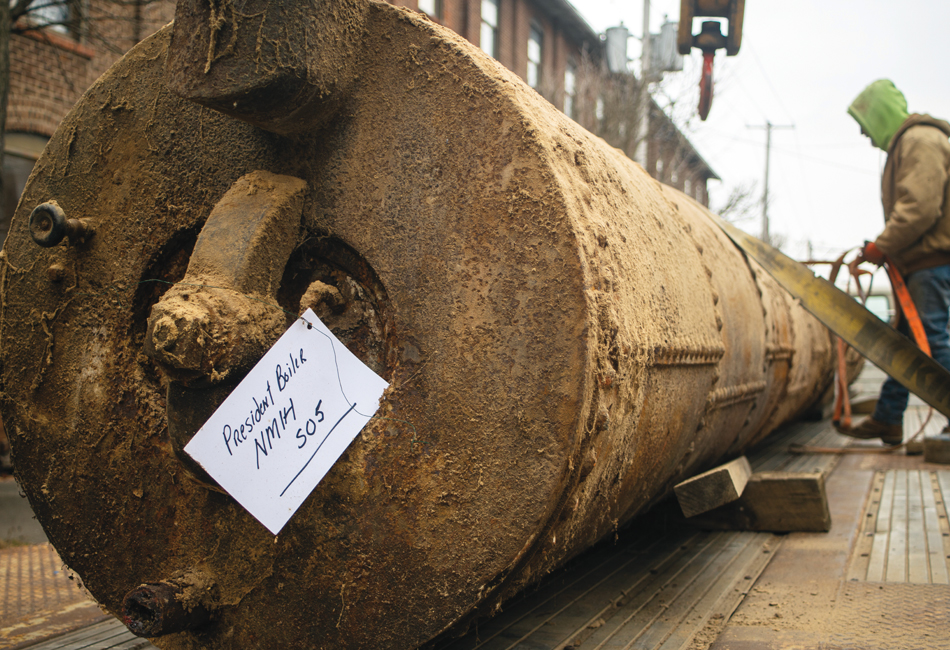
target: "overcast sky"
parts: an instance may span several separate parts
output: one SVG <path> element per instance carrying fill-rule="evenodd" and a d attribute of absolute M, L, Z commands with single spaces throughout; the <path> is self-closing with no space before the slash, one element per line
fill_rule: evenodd
<path fill-rule="evenodd" d="M 715 56 L 715 97 L 706 123 L 694 116 L 683 128 L 697 150 L 723 180 L 709 183 L 712 207 L 722 203 L 732 187 L 755 183 L 756 197 L 762 197 L 765 157 L 765 131 L 760 128 L 767 120 L 776 125 L 794 125 L 794 129 L 773 130 L 769 190 L 771 231 L 786 238 L 785 251 L 798 258 L 806 257 L 809 239 L 816 257 L 827 258 L 875 237 L 884 225 L 880 199 L 880 174 L 886 154 L 872 147 L 845 109 L 869 82 L 882 77 L 890 78 L 907 98 L 910 111 L 950 119 L 950 58 L 947 37 L 950 26 L 950 0 L 801 0 L 791 3 L 768 0 L 746 0 L 741 51 L 736 57 Z M 642 1 L 601 0 L 571 0 L 593 29 L 600 32 L 623 21 L 634 36 L 642 34 Z M 667 96 L 693 106 L 697 100 L 701 55 L 695 50 L 684 71 L 665 81 Z M 680 0 L 654 0 L 651 7 L 651 29 L 657 33 L 666 13 L 670 21 L 678 21 Z M 760 233 L 761 206 L 757 207 L 755 219 L 738 223 L 756 236 Z M 631 58 L 639 57 L 640 41 L 631 37 L 627 51 Z"/>

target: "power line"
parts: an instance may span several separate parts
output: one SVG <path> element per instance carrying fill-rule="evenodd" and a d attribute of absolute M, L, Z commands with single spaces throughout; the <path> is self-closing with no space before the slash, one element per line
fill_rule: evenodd
<path fill-rule="evenodd" d="M 777 91 L 763 65 L 755 49 L 747 38 L 745 43 L 746 47 L 751 53 L 753 59 L 760 70 L 765 80 L 782 109 L 790 119 L 792 117 L 791 112 L 788 110 Z"/>
<path fill-rule="evenodd" d="M 796 156 L 802 159 L 846 170 L 873 176 L 879 176 L 876 172 L 869 171 L 865 169 L 841 163 L 835 162 L 782 148 L 783 147 L 775 147 L 776 151 L 789 155 Z"/>

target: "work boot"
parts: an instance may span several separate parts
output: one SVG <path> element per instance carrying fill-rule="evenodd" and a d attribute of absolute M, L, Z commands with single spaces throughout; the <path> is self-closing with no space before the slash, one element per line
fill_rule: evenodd
<path fill-rule="evenodd" d="M 894 445 L 901 444 L 903 440 L 903 424 L 887 424 L 876 420 L 872 417 L 868 417 L 857 426 L 847 431 L 839 431 L 843 434 L 858 439 L 869 439 L 880 438 L 886 445 Z"/>

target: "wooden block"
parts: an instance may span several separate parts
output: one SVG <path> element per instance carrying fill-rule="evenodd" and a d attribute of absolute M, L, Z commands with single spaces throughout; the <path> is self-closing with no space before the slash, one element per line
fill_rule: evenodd
<path fill-rule="evenodd" d="M 674 486 L 674 491 L 684 515 L 690 518 L 736 500 L 741 496 L 752 473 L 751 467 L 746 457 L 742 456 L 730 462 L 693 477 Z"/>
<path fill-rule="evenodd" d="M 934 436 L 928 436 L 924 438 L 923 446 L 924 460 L 926 462 L 944 464 L 950 464 L 950 434 L 946 433 L 941 433 Z"/>
<path fill-rule="evenodd" d="M 832 524 L 823 474 L 819 472 L 759 472 L 752 475 L 741 498 L 696 518 L 690 519 L 689 523 L 708 528 L 720 529 L 777 532 L 827 532 Z"/>

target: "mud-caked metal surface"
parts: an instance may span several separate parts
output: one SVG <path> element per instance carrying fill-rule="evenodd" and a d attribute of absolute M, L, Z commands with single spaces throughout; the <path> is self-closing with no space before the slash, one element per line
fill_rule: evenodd
<path fill-rule="evenodd" d="M 830 336 L 731 244 L 695 201 L 651 179 L 639 166 L 583 130 L 477 48 L 417 15 L 381 2 L 338 0 L 319 3 L 181 0 L 176 22 L 132 50 L 85 95 L 54 136 L 25 190 L 2 256 L 2 417 L 11 435 L 18 476 L 52 543 L 99 601 L 118 616 L 125 596 L 142 584 L 175 584 L 211 621 L 153 640 L 162 648 L 410 648 L 426 641 L 474 611 L 486 609 L 590 545 L 669 492 L 673 484 L 739 451 L 815 401 L 831 380 Z M 306 306 L 312 306 L 352 351 L 390 382 L 379 412 L 276 538 L 183 457 L 174 435 L 195 426 L 190 410 L 218 403 L 254 355 Z M 94 230 L 93 236 L 42 249 L 29 237 L 28 220 L 33 207 L 50 201 Z M 292 245 L 272 258 L 260 254 L 253 224 L 269 205 L 292 221 L 287 232 L 263 218 L 260 232 Z M 243 227 L 220 227 L 234 217 L 239 192 L 267 195 Z M 205 236 L 234 253 L 242 264 L 221 263 Z M 182 305 L 193 299 L 204 310 L 190 315 Z M 261 301 L 279 304 L 262 316 Z"/>

